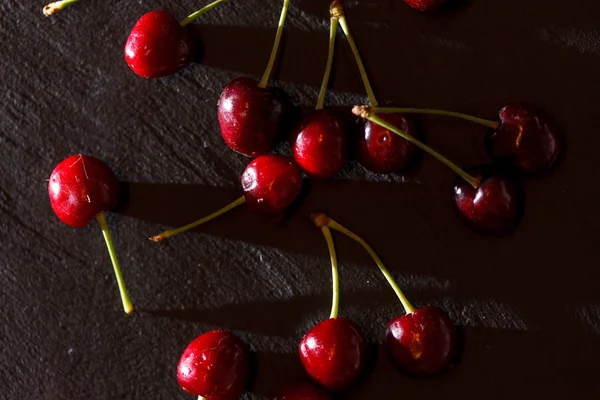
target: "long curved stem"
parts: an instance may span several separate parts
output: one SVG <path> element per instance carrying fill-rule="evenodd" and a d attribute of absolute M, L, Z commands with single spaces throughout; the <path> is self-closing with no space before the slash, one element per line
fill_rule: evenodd
<path fill-rule="evenodd" d="M 384 113 L 398 113 L 439 115 L 453 117 L 476 123 L 493 129 L 497 129 L 499 125 L 498 122 L 480 118 L 461 113 L 443 110 L 433 109 L 411 108 L 380 107 L 370 107 L 371 112 L 383 114 Z"/>
<path fill-rule="evenodd" d="M 154 236 L 150 238 L 151 241 L 158 242 L 167 238 L 189 230 L 199 226 L 207 222 L 212 220 L 221 215 L 246 202 L 245 197 L 243 196 L 233 202 L 209 215 L 189 224 L 176 229 L 166 231 L 158 235 Z"/>
<path fill-rule="evenodd" d="M 346 19 L 342 4 L 340 0 L 335 0 L 331 3 L 330 10 L 330 14 L 338 16 L 340 25 L 347 39 L 352 51 L 361 76 L 369 101 L 372 106 L 377 106 L 378 104 L 372 88 L 364 65 Z"/>
<path fill-rule="evenodd" d="M 284 0 L 279 21 L 274 44 L 272 50 L 268 63 L 260 82 L 259 81 L 258 87 L 262 88 L 266 88 L 269 79 L 278 53 L 279 46 L 281 39 L 289 6 L 290 0 Z"/>
<path fill-rule="evenodd" d="M 430 147 L 405 132 L 381 119 L 379 116 L 372 112 L 370 107 L 366 106 L 355 106 L 352 111 L 354 114 L 370 121 L 385 128 L 417 146 L 437 159 L 448 167 L 475 188 L 478 188 L 480 184 L 480 177 L 474 177 L 470 175 L 451 161 Z"/>
<path fill-rule="evenodd" d="M 110 232 L 103 211 L 96 216 L 96 218 L 102 231 L 106 243 L 113 267 L 118 285 L 120 294 L 122 301 L 124 310 L 126 314 L 130 314 L 135 310 L 129 296 L 124 281 L 122 273 L 118 260 Z"/>
<path fill-rule="evenodd" d="M 63 1 L 59 1 L 51 3 L 47 5 L 43 8 L 43 14 L 46 16 L 50 16 L 65 8 L 66 7 L 71 4 L 78 2 L 80 0 L 61 0 Z"/>
<path fill-rule="evenodd" d="M 323 79 L 319 94 L 318 101 L 317 100 L 316 110 L 320 110 L 324 108 L 324 104 L 328 85 L 332 67 L 333 60 L 335 49 L 335 43 L 338 24 L 338 17 L 331 16 L 330 33 L 329 47 L 327 61 Z"/>
<path fill-rule="evenodd" d="M 323 234 L 327 243 L 330 255 L 332 272 L 332 305 L 331 309 L 330 318 L 337 318 L 339 309 L 339 277 L 337 259 L 335 247 L 331 233 L 329 227 L 325 226 L 320 227 Z"/>
<path fill-rule="evenodd" d="M 181 21 L 180 24 L 183 27 L 187 26 L 190 23 L 205 13 L 211 10 L 217 6 L 221 3 L 222 3 L 228 0 L 216 0 L 214 2 L 191 14 Z"/>

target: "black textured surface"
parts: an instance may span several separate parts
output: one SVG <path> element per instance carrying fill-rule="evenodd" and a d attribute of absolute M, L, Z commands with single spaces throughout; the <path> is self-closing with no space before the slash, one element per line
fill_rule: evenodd
<path fill-rule="evenodd" d="M 352 164 L 338 180 L 313 183 L 311 193 L 290 220 L 275 226 L 241 208 L 197 231 L 155 245 L 146 237 L 203 215 L 239 197 L 238 178 L 248 160 L 227 150 L 217 129 L 216 102 L 223 86 L 238 75 L 260 76 L 268 57 L 281 1 L 232 0 L 193 25 L 205 44 L 203 63 L 160 81 L 135 77 L 124 62 L 123 47 L 129 31 L 143 12 L 165 7 L 181 19 L 204 1 L 84 0 L 51 18 L 42 17 L 40 0 L 3 0 L 0 5 L 0 164 L 0 398 L 11 399 L 185 399 L 175 380 L 175 365 L 188 342 L 207 329 L 219 327 L 236 330 L 257 352 L 258 378 L 248 398 L 268 398 L 279 386 L 301 374 L 295 346 L 311 325 L 329 315 L 330 275 L 325 241 L 306 215 L 322 210 L 365 237 L 380 254 L 416 305 L 438 304 L 465 328 L 466 345 L 461 364 L 449 374 L 430 380 L 412 380 L 394 372 L 381 349 L 373 372 L 345 399 L 450 398 L 487 399 L 526 398 L 597 398 L 597 360 L 600 353 L 600 274 L 597 261 L 600 216 L 598 187 L 600 32 L 598 28 L 599 3 L 588 0 L 475 0 L 445 13 L 423 16 L 396 0 L 355 0 L 347 3 L 347 14 L 379 98 L 405 105 L 447 108 L 493 118 L 503 104 L 514 99 L 535 102 L 552 112 L 565 130 L 569 149 L 560 166 L 547 175 L 524 180 L 528 205 L 521 225 L 511 237 L 488 239 L 469 232 L 453 214 L 449 202 L 453 174 L 428 156 L 408 177 L 379 178 Z M 60 224 L 50 209 L 45 180 L 60 159 L 80 151 L 105 159 L 128 186 L 129 200 L 109 219 L 132 298 L 139 312 L 124 316 L 105 247 L 97 225 L 78 230 Z M 277 81 L 303 106 L 314 104 L 326 55 L 328 22 L 327 0 L 293 0 Z M 402 309 L 366 254 L 351 241 L 336 235 L 341 263 L 341 313 L 359 322 L 372 342 L 380 343 L 385 324 Z M 482 148 L 484 129 L 462 122 L 429 117 L 423 124 L 430 144 L 462 165 L 488 162 Z M 346 41 L 340 37 L 330 104 L 351 104 L 364 101 L 362 85 Z"/>

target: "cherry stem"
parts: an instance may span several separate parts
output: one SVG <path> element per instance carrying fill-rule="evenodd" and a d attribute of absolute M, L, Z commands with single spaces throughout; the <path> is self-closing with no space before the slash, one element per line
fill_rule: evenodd
<path fill-rule="evenodd" d="M 346 19 L 342 4 L 340 0 L 334 0 L 330 7 L 330 12 L 333 17 L 334 13 L 339 19 L 339 22 L 351 48 L 363 82 L 369 101 L 372 106 L 377 106 L 378 104 L 372 88 L 366 71 L 359 52 L 350 30 L 349 26 Z"/>
<path fill-rule="evenodd" d="M 320 227 L 323 234 L 327 243 L 330 255 L 332 272 L 332 305 L 331 309 L 330 318 L 337 318 L 339 309 L 339 279 L 338 266 L 335 247 L 331 233 L 329 227 L 325 226 Z"/>
<path fill-rule="evenodd" d="M 316 107 L 316 110 L 320 110 L 324 108 L 324 104 L 328 85 L 331 72 L 335 48 L 335 43 L 338 24 L 338 18 L 334 16 L 331 17 L 329 48 L 327 61 L 324 75 Z"/>
<path fill-rule="evenodd" d="M 187 26 L 190 23 L 205 13 L 211 10 L 217 6 L 221 3 L 222 3 L 228 0 L 216 0 L 214 2 L 191 14 L 181 21 L 180 24 L 183 27 Z"/>
<path fill-rule="evenodd" d="M 403 113 L 439 115 L 453 117 L 473 122 L 496 130 L 499 126 L 499 122 L 480 118 L 465 114 L 456 112 L 442 110 L 432 109 L 410 108 L 399 108 L 377 107 L 371 107 L 371 112 L 380 113 Z"/>
<path fill-rule="evenodd" d="M 366 106 L 355 106 L 352 111 L 356 115 L 368 120 L 394 133 L 408 141 L 411 142 L 437 159 L 448 167 L 475 188 L 479 187 L 481 179 L 480 177 L 474 177 L 470 175 L 451 161 L 433 149 L 405 132 L 381 119 L 379 116 L 372 112 L 370 107 Z"/>
<path fill-rule="evenodd" d="M 117 258 L 116 253 L 110 232 L 103 211 L 96 216 L 96 218 L 102 231 L 108 250 L 114 270 L 119 289 L 120 294 L 122 301 L 124 310 L 126 314 L 130 314 L 135 310 L 129 296 L 124 281 L 121 269 Z"/>
<path fill-rule="evenodd" d="M 267 67 L 257 87 L 266 88 L 277 56 L 278 50 L 282 35 L 289 6 L 290 0 L 284 0 L 276 35 L 275 40 Z"/>
<path fill-rule="evenodd" d="M 59 1 L 51 3 L 47 5 L 43 8 L 43 14 L 46 16 L 50 16 L 65 8 L 66 7 L 71 4 L 74 3 L 78 2 L 80 0 L 61 0 L 63 1 Z"/>
<path fill-rule="evenodd" d="M 214 219 L 219 216 L 225 213 L 246 202 L 244 195 L 233 202 L 209 215 L 189 224 L 176 229 L 166 231 L 158 235 L 149 238 L 151 241 L 158 242 L 165 239 L 170 237 L 184 232 L 199 226 Z"/>

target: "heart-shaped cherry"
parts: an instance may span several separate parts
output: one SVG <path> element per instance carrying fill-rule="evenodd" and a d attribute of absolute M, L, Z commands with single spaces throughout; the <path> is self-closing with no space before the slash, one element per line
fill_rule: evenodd
<path fill-rule="evenodd" d="M 55 214 L 63 223 L 77 228 L 86 226 L 95 218 L 101 227 L 114 269 L 124 309 L 128 314 L 134 311 L 126 289 L 121 270 L 104 214 L 104 212 L 112 210 L 118 203 L 120 194 L 118 181 L 113 171 L 103 161 L 91 156 L 79 154 L 68 157 L 56 166 L 50 176 L 48 190 L 51 205 Z"/>
<path fill-rule="evenodd" d="M 453 117 L 470 121 L 490 128 L 485 140 L 487 153 L 496 161 L 511 164 L 526 172 L 534 173 L 550 169 L 560 157 L 562 149 L 562 134 L 556 122 L 548 113 L 533 105 L 522 103 L 512 103 L 502 108 L 499 114 L 499 121 L 493 121 L 455 112 L 432 109 L 380 107 L 371 107 L 370 111 L 377 114 L 396 113 L 410 113 L 440 115 Z"/>
<path fill-rule="evenodd" d="M 214 330 L 203 334 L 192 341 L 185 350 L 182 355 L 177 368 L 177 381 L 184 391 L 205 400 L 236 400 L 244 393 L 248 380 L 250 364 L 248 348 L 240 338 L 231 332 L 220 330 Z"/>
<path fill-rule="evenodd" d="M 339 301 L 339 279 L 336 252 L 329 227 L 320 225 L 316 220 L 316 225 L 321 229 L 328 245 L 331 260 L 332 272 L 332 305 L 330 318 L 316 325 L 302 339 L 299 346 L 299 355 L 304 368 L 311 378 L 325 388 L 333 392 L 341 392 L 352 386 L 360 377 L 364 369 L 366 354 L 366 342 L 360 328 L 349 319 L 338 317 Z"/>
<path fill-rule="evenodd" d="M 401 370 L 411 375 L 418 376 L 429 376 L 442 372 L 452 365 L 456 350 L 456 328 L 444 311 L 434 307 L 425 307 L 415 310 L 399 287 L 374 250 L 359 236 L 324 214 L 313 214 L 312 218 L 317 226 L 334 229 L 348 236 L 357 242 L 369 253 L 384 276 L 398 297 L 406 312 L 405 315 L 395 318 L 389 323 L 386 332 L 386 347 L 391 360 Z"/>
<path fill-rule="evenodd" d="M 295 382 L 286 386 L 274 397 L 274 400 L 333 400 L 330 396 L 319 388 L 308 382 L 299 381 L 301 382 Z"/>
<path fill-rule="evenodd" d="M 63 1 L 59 1 L 53 2 L 47 5 L 43 8 L 43 13 L 45 16 L 49 16 L 53 15 L 71 4 L 75 3 L 80 0 L 61 0 Z"/>
<path fill-rule="evenodd" d="M 402 0 L 407 4 L 413 8 L 420 11 L 431 11 L 436 9 L 443 4 L 448 2 L 446 0 Z"/>
<path fill-rule="evenodd" d="M 226 144 L 233 150 L 241 154 L 251 157 L 266 154 L 275 147 L 277 135 L 285 124 L 289 109 L 288 101 L 280 90 L 276 90 L 267 86 L 277 55 L 289 6 L 289 0 L 284 0 L 275 40 L 267 66 L 259 83 L 250 78 L 239 78 L 234 80 L 225 87 L 218 102 L 218 117 L 222 136 Z"/>
<path fill-rule="evenodd" d="M 173 74 L 187 67 L 194 57 L 195 51 L 195 44 L 189 31 L 184 28 L 196 18 L 227 0 L 218 0 L 192 14 L 180 22 L 176 20 L 174 16 L 167 11 L 157 10 L 151 11 L 142 16 L 134 26 L 127 40 L 124 51 L 125 59 L 129 67 L 138 75 L 145 78 L 158 78 Z"/>
<path fill-rule="evenodd" d="M 199 226 L 221 215 L 246 202 L 251 210 L 272 219 L 280 219 L 286 209 L 296 200 L 302 189 L 302 173 L 291 158 L 280 155 L 263 155 L 251 161 L 246 168 L 241 178 L 241 183 L 244 195 L 230 204 L 207 216 L 183 227 L 167 231 L 150 238 L 150 240 L 157 242 Z"/>
<path fill-rule="evenodd" d="M 344 116 L 336 110 L 323 110 L 331 70 L 335 47 L 335 41 L 339 17 L 336 10 L 332 4 L 331 13 L 329 51 L 324 75 L 317 104 L 316 110 L 305 117 L 292 133 L 290 140 L 293 156 L 297 163 L 309 176 L 317 178 L 331 178 L 338 174 L 348 162 L 349 157 L 348 128 Z"/>
<path fill-rule="evenodd" d="M 455 206 L 460 216 L 471 228 L 482 233 L 497 234 L 507 233 L 513 230 L 518 224 L 521 218 L 524 206 L 522 191 L 515 178 L 506 173 L 499 173 L 489 168 L 480 168 L 474 171 L 482 177 L 480 186 L 476 189 L 466 184 L 463 180 L 457 179 L 453 190 L 453 198 Z"/>

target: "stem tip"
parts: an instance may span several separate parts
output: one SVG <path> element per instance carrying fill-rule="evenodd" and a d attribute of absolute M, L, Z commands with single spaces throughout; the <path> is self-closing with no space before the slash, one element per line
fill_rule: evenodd
<path fill-rule="evenodd" d="M 46 5 L 43 9 L 43 14 L 46 16 L 50 16 L 54 14 L 60 10 L 59 6 L 58 8 L 56 4 L 57 3 L 53 3 Z"/>
<path fill-rule="evenodd" d="M 322 227 L 328 226 L 330 219 L 326 214 L 322 213 L 311 213 L 311 218 L 314 224 L 319 228 L 324 228 Z"/>
<path fill-rule="evenodd" d="M 149 240 L 154 241 L 152 242 L 157 242 L 157 243 L 165 239 L 165 236 L 162 234 L 160 234 L 149 238 Z"/>
<path fill-rule="evenodd" d="M 352 110 L 353 114 L 362 118 L 366 119 L 369 117 L 370 113 L 370 107 L 366 106 L 354 106 Z"/>
<path fill-rule="evenodd" d="M 331 3 L 330 8 L 330 16 L 333 18 L 339 18 L 344 16 L 344 12 L 342 4 L 340 0 L 335 0 Z"/>

